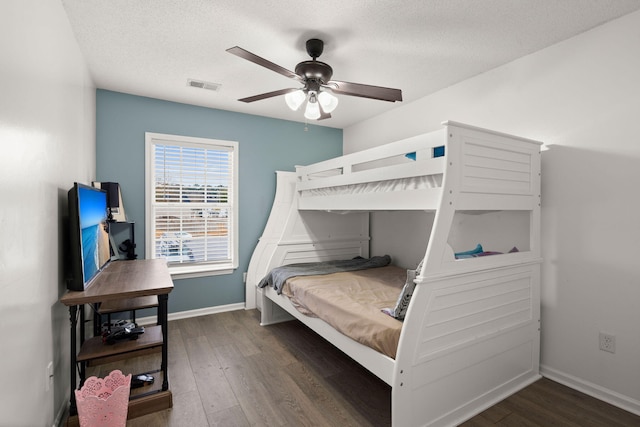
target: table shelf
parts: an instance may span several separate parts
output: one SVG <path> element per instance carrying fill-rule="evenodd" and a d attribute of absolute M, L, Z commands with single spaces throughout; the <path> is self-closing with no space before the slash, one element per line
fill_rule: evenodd
<path fill-rule="evenodd" d="M 132 340 L 125 340 L 111 344 L 107 344 L 103 342 L 103 337 L 99 336 L 93 337 L 87 340 L 82 344 L 81 349 L 76 358 L 76 362 L 81 362 L 90 361 L 94 364 L 107 363 L 135 356 L 133 353 L 139 352 L 157 347 L 159 353 L 163 344 L 162 328 L 158 326 L 145 327 L 145 332 L 139 335 L 138 339 Z"/>
<path fill-rule="evenodd" d="M 158 301 L 157 296 L 145 296 L 143 297 L 139 297 L 122 300 L 112 300 L 101 303 L 97 311 L 100 314 L 109 314 L 113 313 L 144 309 L 147 308 L 153 308 L 158 306 Z"/>

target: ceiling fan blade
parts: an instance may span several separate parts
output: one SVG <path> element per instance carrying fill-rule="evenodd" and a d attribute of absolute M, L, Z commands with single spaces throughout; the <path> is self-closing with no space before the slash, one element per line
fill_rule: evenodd
<path fill-rule="evenodd" d="M 369 85 L 331 80 L 325 85 L 335 93 L 374 99 L 392 102 L 402 101 L 402 91 L 398 89 L 389 88 Z"/>
<path fill-rule="evenodd" d="M 287 77 L 302 81 L 302 79 L 299 75 L 274 63 L 256 55 L 242 48 L 236 46 L 226 50 L 226 51 L 244 59 L 248 60 L 258 65 L 262 66 L 278 73 Z"/>
<path fill-rule="evenodd" d="M 274 91 L 253 96 L 244 98 L 237 100 L 243 102 L 248 103 L 281 95 L 296 91 L 301 89 L 291 88 L 283 89 Z"/>

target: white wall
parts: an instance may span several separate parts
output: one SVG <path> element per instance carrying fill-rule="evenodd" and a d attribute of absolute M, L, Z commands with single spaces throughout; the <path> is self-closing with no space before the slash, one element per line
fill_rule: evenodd
<path fill-rule="evenodd" d="M 637 269 L 640 238 L 640 189 L 640 102 L 640 12 L 636 12 L 573 38 L 344 130 L 345 153 L 355 151 L 439 128 L 442 121 L 454 120 L 545 141 L 549 148 L 542 156 L 543 289 L 542 294 L 542 366 L 544 374 L 640 414 L 640 273 Z M 617 350 L 614 355 L 598 349 L 599 330 L 616 335 Z"/>
<path fill-rule="evenodd" d="M 75 181 L 88 182 L 95 176 L 95 90 L 60 0 L 3 0 L 0 4 L 0 247 L 0 340 L 2 351 L 0 373 L 3 383 L 0 393 L 0 424 L 8 426 L 51 426 L 68 403 L 69 389 L 69 312 L 58 300 L 65 288 L 63 277 L 63 225 L 67 207 L 66 192 Z M 47 391 L 46 369 L 50 360 L 54 365 L 53 383 Z"/>

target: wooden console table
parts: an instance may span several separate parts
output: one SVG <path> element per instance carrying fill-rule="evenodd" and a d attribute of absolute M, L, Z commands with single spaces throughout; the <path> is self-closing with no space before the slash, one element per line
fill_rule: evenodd
<path fill-rule="evenodd" d="M 172 396 L 168 386 L 167 357 L 167 340 L 168 336 L 167 307 L 168 295 L 174 287 L 165 260 L 161 259 L 147 260 L 113 261 L 105 268 L 85 291 L 69 291 L 59 301 L 69 307 L 71 328 L 70 382 L 71 386 L 69 425 L 77 424 L 77 410 L 74 392 L 77 388 L 77 368 L 79 372 L 81 386 L 86 378 L 86 367 L 89 362 L 97 364 L 111 362 L 161 351 L 162 386 L 160 390 L 138 395 L 132 395 L 129 405 L 129 418 L 172 407 Z M 110 345 L 103 344 L 101 336 L 85 339 L 85 314 L 84 305 L 89 304 L 96 308 L 98 304 L 107 304 L 111 307 L 121 305 L 124 311 L 148 306 L 149 297 L 157 296 L 158 308 L 158 326 L 145 327 L 145 331 L 137 340 L 125 341 Z M 78 321 L 80 325 L 80 351 L 77 345 Z M 140 301 L 142 305 L 138 306 L 135 301 Z"/>

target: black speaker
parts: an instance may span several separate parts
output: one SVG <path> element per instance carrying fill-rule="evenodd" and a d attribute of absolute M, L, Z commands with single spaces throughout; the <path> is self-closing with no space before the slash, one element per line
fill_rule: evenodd
<path fill-rule="evenodd" d="M 119 208 L 119 184 L 114 182 L 101 182 L 101 189 L 107 191 L 107 204 L 110 209 Z"/>

